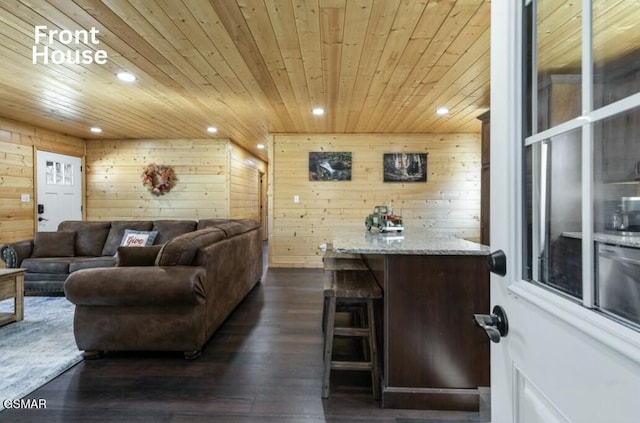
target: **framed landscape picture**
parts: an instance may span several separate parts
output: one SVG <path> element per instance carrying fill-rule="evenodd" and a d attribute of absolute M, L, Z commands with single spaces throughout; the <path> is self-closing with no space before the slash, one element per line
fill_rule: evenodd
<path fill-rule="evenodd" d="M 383 164 L 384 182 L 426 182 L 427 178 L 427 153 L 385 153 L 383 156 Z"/>
<path fill-rule="evenodd" d="M 347 181 L 351 180 L 352 156 L 352 152 L 309 152 L 309 181 Z"/>

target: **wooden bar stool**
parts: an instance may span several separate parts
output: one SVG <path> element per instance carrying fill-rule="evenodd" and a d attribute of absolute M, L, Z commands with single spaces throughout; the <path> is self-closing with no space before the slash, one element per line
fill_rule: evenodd
<path fill-rule="evenodd" d="M 333 250 L 332 244 L 327 244 L 327 249 L 323 257 L 323 267 L 326 272 L 333 272 L 338 270 L 349 271 L 367 271 L 368 269 L 360 254 L 344 253 L 339 253 Z M 351 319 L 352 326 L 363 327 L 366 321 L 367 307 L 363 302 L 355 302 L 347 300 L 338 300 L 336 303 L 336 319 L 340 313 L 341 317 L 348 315 Z M 327 324 L 326 320 L 328 304 L 329 304 L 328 297 L 325 296 L 324 301 L 322 324 L 323 333 L 325 333 Z M 362 337 L 363 351 L 365 355 L 365 359 L 368 359 L 369 350 L 368 339 Z"/>
<path fill-rule="evenodd" d="M 364 271 L 369 270 L 359 254 L 341 253 L 336 253 L 332 248 L 331 244 L 327 244 L 327 249 L 323 257 L 323 267 L 326 272 L 331 272 L 339 270 L 360 270 Z M 323 334 L 326 330 L 326 318 L 328 303 L 328 299 L 325 295 L 322 322 Z M 337 304 L 339 310 L 350 309 L 346 311 L 352 312 L 356 318 L 357 317 L 362 318 L 362 313 L 354 314 L 355 309 L 352 307 L 344 306 Z M 362 306 L 358 308 L 362 311 Z"/>
<path fill-rule="evenodd" d="M 379 375 L 374 310 L 374 300 L 382 298 L 382 292 L 371 273 L 367 270 L 337 270 L 326 273 L 324 295 L 326 302 L 326 324 L 324 348 L 324 373 L 322 398 L 328 398 L 330 389 L 330 376 L 331 370 L 346 370 L 369 371 L 371 374 L 373 394 L 374 398 L 379 399 Z M 347 337 L 360 337 L 368 342 L 363 343 L 366 347 L 363 353 L 364 361 L 342 361 L 333 359 L 333 348 L 334 340 L 336 336 Z M 361 327 L 336 327 L 336 307 L 338 303 L 362 306 L 366 311 L 366 324 Z"/>

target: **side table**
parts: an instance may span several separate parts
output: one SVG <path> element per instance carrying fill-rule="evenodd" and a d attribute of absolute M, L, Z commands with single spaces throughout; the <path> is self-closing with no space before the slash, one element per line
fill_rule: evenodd
<path fill-rule="evenodd" d="M 24 314 L 24 274 L 27 269 L 4 269 L 0 269 L 0 301 L 14 298 L 14 313 L 0 313 L 0 326 L 17 321 L 23 320 Z"/>

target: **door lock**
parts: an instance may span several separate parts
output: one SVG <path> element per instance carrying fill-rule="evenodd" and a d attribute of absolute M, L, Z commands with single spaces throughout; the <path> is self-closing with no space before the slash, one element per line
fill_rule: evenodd
<path fill-rule="evenodd" d="M 492 309 L 492 314 L 488 315 L 474 314 L 474 318 L 473 321 L 475 325 L 483 329 L 491 341 L 495 343 L 499 343 L 501 338 L 507 336 L 509 328 L 506 313 L 502 307 L 497 305 Z"/>
<path fill-rule="evenodd" d="M 488 256 L 488 260 L 487 264 L 490 272 L 497 274 L 501 276 L 505 276 L 507 270 L 506 265 L 507 267 L 507 259 L 505 254 L 502 250 L 498 250 L 493 252 Z"/>

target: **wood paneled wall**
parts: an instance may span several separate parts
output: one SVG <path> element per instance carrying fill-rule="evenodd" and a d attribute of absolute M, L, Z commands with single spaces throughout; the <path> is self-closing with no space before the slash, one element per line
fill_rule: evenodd
<path fill-rule="evenodd" d="M 236 219 L 253 219 L 261 221 L 260 206 L 261 202 L 260 197 L 261 193 L 260 186 L 260 175 L 266 173 L 266 166 L 264 162 L 257 159 L 246 150 L 232 143 L 230 150 L 230 217 Z"/>
<path fill-rule="evenodd" d="M 200 139 L 143 140 L 121 140 L 87 141 L 87 220 L 193 219 L 212 218 L 259 218 L 257 181 L 258 169 L 267 167 L 264 163 L 228 140 Z M 144 167 L 151 162 L 172 166 L 177 176 L 177 184 L 169 193 L 159 196 L 152 195 L 142 183 L 141 176 Z"/>
<path fill-rule="evenodd" d="M 336 135 L 314 134 L 283 134 L 274 136 L 270 160 L 272 175 L 272 202 L 271 233 L 269 245 L 269 264 L 274 267 L 294 266 L 303 267 L 321 267 L 321 253 L 318 245 L 331 241 L 333 233 L 345 227 L 361 228 L 365 231 L 364 220 L 375 205 L 392 203 L 395 213 L 403 215 L 407 231 L 417 227 L 425 228 L 436 236 L 451 235 L 475 240 L 479 239 L 480 185 L 481 153 L 480 134 L 414 134 L 408 135 L 378 134 L 344 134 Z M 314 151 L 352 151 L 352 181 L 325 182 L 309 181 L 308 168 L 308 153 Z M 383 183 L 383 153 L 427 153 L 427 183 Z M 300 203 L 294 204 L 293 195 L 300 196 Z"/>
<path fill-rule="evenodd" d="M 34 205 L 36 201 L 36 194 L 35 171 L 34 166 L 36 149 L 80 157 L 84 157 L 84 140 L 63 135 L 11 120 L 0 118 L 0 244 L 33 237 L 35 226 L 35 214 Z M 21 202 L 21 194 L 29 194 L 31 200 L 27 203 Z"/>
<path fill-rule="evenodd" d="M 87 220 L 196 219 L 214 217 L 227 217 L 229 213 L 229 194 L 228 183 L 229 177 L 228 140 L 195 139 L 182 139 L 168 140 L 155 139 L 151 140 L 121 140 L 87 141 L 87 168 Z M 169 193 L 159 196 L 153 195 L 142 183 L 141 174 L 148 163 L 154 163 L 172 166 L 177 177 L 177 184 Z"/>

